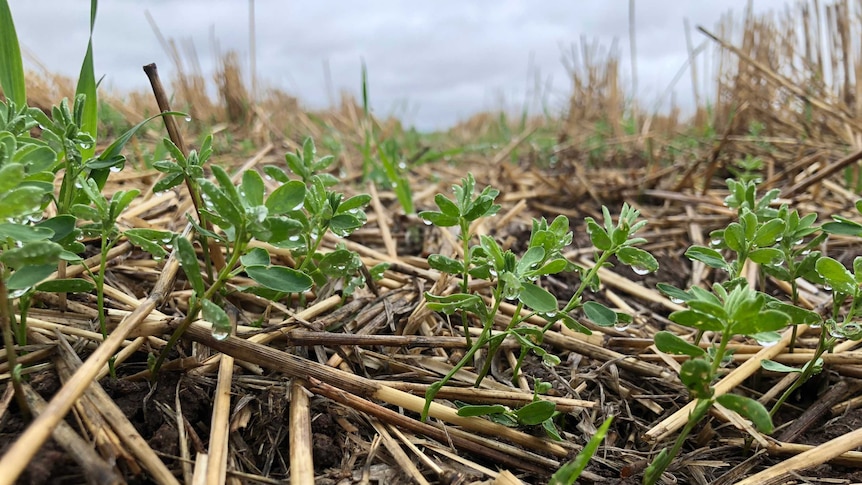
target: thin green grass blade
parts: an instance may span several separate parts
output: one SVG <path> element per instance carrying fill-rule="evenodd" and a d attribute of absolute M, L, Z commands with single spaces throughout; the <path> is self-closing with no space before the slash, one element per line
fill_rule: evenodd
<path fill-rule="evenodd" d="M 23 64 L 16 31 L 10 8 L 7 0 L 0 0 L 0 85 L 7 99 L 11 100 L 20 108 L 26 105 L 26 91 Z"/>
<path fill-rule="evenodd" d="M 76 89 L 76 94 L 82 94 L 86 95 L 81 126 L 82 130 L 88 133 L 97 140 L 98 114 L 97 85 L 95 76 L 93 56 L 93 44 L 92 39 L 97 9 L 98 0 L 91 0 L 90 17 L 90 32 L 86 54 L 82 64 Z M 84 161 L 91 159 L 95 154 L 96 147 L 94 143 L 91 147 L 81 148 L 82 157 Z"/>

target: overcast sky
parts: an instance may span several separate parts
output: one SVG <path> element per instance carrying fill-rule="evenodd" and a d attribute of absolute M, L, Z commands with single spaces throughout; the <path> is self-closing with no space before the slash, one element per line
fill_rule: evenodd
<path fill-rule="evenodd" d="M 481 110 L 504 108 L 515 110 L 524 105 L 539 75 L 550 109 L 562 112 L 570 86 L 562 56 L 582 38 L 609 46 L 617 38 L 627 78 L 629 70 L 628 0 L 582 1 L 449 0 L 303 1 L 256 0 L 257 61 L 260 84 L 280 88 L 296 96 L 308 109 L 326 108 L 330 101 L 324 66 L 328 64 L 335 94 L 345 90 L 359 94 L 361 58 L 367 63 L 373 109 L 379 117 L 392 113 L 423 130 L 442 129 Z M 194 42 L 204 72 L 208 77 L 215 62 L 212 35 L 222 51 L 235 49 L 247 63 L 249 57 L 248 0 L 116 0 L 100 2 L 94 39 L 97 77 L 105 75 L 105 85 L 119 90 L 147 88 L 141 65 L 156 61 L 163 77 L 171 75 L 172 65 L 145 18 L 148 10 L 166 38 Z M 688 18 L 692 26 L 714 27 L 721 15 L 732 10 L 740 16 L 747 2 L 726 0 L 690 1 L 637 0 L 635 12 L 639 98 L 649 104 L 656 101 L 687 58 L 683 19 Z M 87 44 L 89 2 L 84 0 L 12 0 L 11 7 L 22 46 L 50 70 L 76 77 Z M 756 12 L 782 10 L 787 0 L 753 0 Z M 691 104 L 691 84 L 687 75 L 679 84 L 676 95 L 680 104 Z M 694 32 L 695 45 L 705 38 Z"/>

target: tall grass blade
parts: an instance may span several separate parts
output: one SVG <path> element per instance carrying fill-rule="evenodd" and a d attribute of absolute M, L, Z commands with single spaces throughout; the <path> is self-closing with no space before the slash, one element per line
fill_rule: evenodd
<path fill-rule="evenodd" d="M 76 94 L 82 94 L 86 96 L 84 106 L 81 127 L 82 130 L 88 133 L 97 140 L 98 116 L 97 84 L 95 77 L 93 55 L 93 44 L 92 39 L 97 9 L 98 0 L 91 0 L 90 11 L 90 32 L 86 54 L 82 64 L 76 89 Z M 82 159 L 86 161 L 94 156 L 96 148 L 95 143 L 91 146 L 81 148 Z"/>
<path fill-rule="evenodd" d="M 7 0 L 1 0 L 0 5 L 0 85 L 7 99 L 12 100 L 19 108 L 26 105 L 26 91 L 23 64 L 18 39 L 9 5 Z"/>

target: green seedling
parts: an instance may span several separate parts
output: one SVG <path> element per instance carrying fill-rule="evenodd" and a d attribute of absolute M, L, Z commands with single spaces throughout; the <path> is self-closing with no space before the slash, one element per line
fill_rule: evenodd
<path fill-rule="evenodd" d="M 751 420 L 760 431 L 771 434 L 773 427 L 771 418 L 765 407 L 755 400 L 734 394 L 715 395 L 713 384 L 723 363 L 728 355 L 727 345 L 735 336 L 751 336 L 781 330 L 790 322 L 790 316 L 774 307 L 773 303 L 767 295 L 752 289 L 742 280 L 737 279 L 728 288 L 718 283 L 714 284 L 711 292 L 695 287 L 688 291 L 675 294 L 680 298 L 684 298 L 688 308 L 671 314 L 668 319 L 678 324 L 701 331 L 715 332 L 721 337 L 718 345 L 708 351 L 690 343 L 669 332 L 661 331 L 655 335 L 655 344 L 660 351 L 675 355 L 686 355 L 691 358 L 683 363 L 680 370 L 680 379 L 689 391 L 691 398 L 696 401 L 695 407 L 672 448 L 662 450 L 646 470 L 643 481 L 646 485 L 656 483 L 664 471 L 681 449 L 687 437 L 698 423 L 706 416 L 711 406 L 717 403 Z"/>
<path fill-rule="evenodd" d="M 575 483 L 585 469 L 591 458 L 595 454 L 608 431 L 613 419 L 612 417 L 608 417 L 598 429 L 581 452 L 578 453 L 575 458 L 565 464 L 553 474 L 548 485 L 571 485 Z"/>
<path fill-rule="evenodd" d="M 645 241 L 631 236 L 645 225 L 645 221 L 637 221 L 639 212 L 624 204 L 618 223 L 614 224 L 608 209 L 603 207 L 606 225 L 602 226 L 587 217 L 587 229 L 596 248 L 596 265 L 586 271 L 563 258 L 562 251 L 572 240 L 568 218 L 560 215 L 549 224 L 545 219 L 534 220 L 528 247 L 520 257 L 510 250 L 503 251 L 494 238 L 486 235 L 480 236 L 478 244 L 472 245 L 471 224 L 479 218 L 493 216 L 501 208 L 493 202 L 499 192 L 488 186 L 476 195 L 475 179 L 470 173 L 459 185 L 453 186 L 454 200 L 440 194 L 434 198 L 439 210 L 421 212 L 419 216 L 439 227 L 459 226 L 463 255 L 463 261 L 441 255 L 431 255 L 428 260 L 430 266 L 442 272 L 460 275 L 460 293 L 442 296 L 425 292 L 428 308 L 449 315 L 460 313 L 469 349 L 448 374 L 428 388 L 422 418 L 426 418 L 431 402 L 441 387 L 472 359 L 479 349 L 488 346 L 488 357 L 478 375 L 476 385 L 480 384 L 489 371 L 492 360 L 504 339 L 511 336 L 521 345 L 521 351 L 512 379 L 517 378 L 523 359 L 531 352 L 540 356 L 546 365 L 557 365 L 560 359 L 541 348 L 544 333 L 558 321 L 579 332 L 590 333 L 570 313 L 583 307 L 586 316 L 601 326 L 611 326 L 623 321 L 630 322 L 630 316 L 620 314 L 596 302 L 583 303 L 581 299 L 585 288 L 598 288 L 598 272 L 614 254 L 621 263 L 631 266 L 639 273 L 653 271 L 659 267 L 654 257 L 634 246 Z M 565 271 L 576 271 L 582 276 L 580 285 L 567 304 L 561 308 L 556 297 L 539 285 L 540 278 Z M 502 331 L 495 334 L 493 328 L 500 305 L 506 299 L 517 305 L 513 315 Z M 469 281 L 474 278 L 493 282 L 490 305 L 480 295 L 469 293 Z M 479 320 L 481 331 L 476 341 L 471 341 L 469 329 L 471 315 Z M 542 316 L 548 323 L 542 328 L 521 324 L 534 315 Z"/>
<path fill-rule="evenodd" d="M 552 388 L 552 384 L 535 379 L 533 401 L 517 409 L 513 410 L 506 406 L 500 405 L 469 405 L 462 403 L 455 403 L 459 405 L 458 416 L 487 416 L 491 421 L 508 427 L 531 426 L 541 426 L 549 437 L 558 441 L 563 441 L 553 420 L 559 414 L 553 401 L 541 399 L 540 395 L 546 393 Z"/>
<path fill-rule="evenodd" d="M 209 230 L 189 216 L 189 221 L 198 234 L 206 238 L 201 247 L 211 242 L 224 249 L 226 263 L 208 283 L 204 280 L 194 247 L 186 238 L 178 236 L 175 241 L 178 260 L 193 290 L 189 313 L 172 336 L 166 348 L 154 363 L 153 370 L 157 372 L 169 351 L 200 312 L 213 326 L 213 336 L 219 339 L 226 338 L 232 330 L 232 324 L 221 303 L 225 297 L 226 283 L 243 272 L 259 286 L 241 288 L 273 301 L 291 294 L 302 294 L 316 285 L 320 287 L 335 278 L 345 278 L 348 287 L 354 287 L 359 283 L 351 278 L 362 263 L 356 254 L 342 247 L 324 254 L 318 250 L 327 231 L 338 237 L 346 237 L 366 222 L 364 210 L 371 197 L 364 194 L 345 199 L 344 194 L 329 189 L 339 181 L 324 171 L 332 164 L 332 157 L 317 157 L 313 141 L 307 138 L 301 150 L 285 156 L 289 171 L 273 166 L 264 167 L 265 176 L 280 185 L 267 195 L 265 179 L 254 169 L 242 173 L 240 184 L 235 185 L 228 173 L 218 165 L 210 166 L 216 182 L 199 177 L 186 186 L 200 191 L 196 198 L 202 202 L 199 211 L 202 220 L 209 221 L 219 229 Z M 165 162 L 159 165 L 173 180 L 154 188 L 164 190 L 201 171 L 208 152 L 182 159 L 176 150 L 176 166 Z M 295 267 L 272 264 L 268 252 L 250 246 L 253 240 L 287 249 L 298 263 Z M 300 178 L 291 179 L 291 174 Z"/>

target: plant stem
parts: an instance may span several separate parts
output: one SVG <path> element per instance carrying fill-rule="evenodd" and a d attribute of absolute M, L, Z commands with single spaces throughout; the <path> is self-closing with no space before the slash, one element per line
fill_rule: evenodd
<path fill-rule="evenodd" d="M 10 317 L 11 311 L 5 279 L 0 278 L 0 327 L 6 352 L 7 362 L 10 370 L 12 383 L 15 396 L 21 412 L 25 419 L 29 419 L 30 412 L 20 380 L 16 377 L 17 357 L 15 350 L 15 344 L 11 327 L 11 321 Z M 0 264 L 0 272 L 5 272 L 5 268 Z"/>
<path fill-rule="evenodd" d="M 463 256 L 464 262 L 464 268 L 461 280 L 461 292 L 466 294 L 469 290 L 469 271 L 471 260 L 469 250 L 469 242 L 470 238 L 469 229 L 469 222 L 462 218 L 460 224 Z M 462 311 L 461 316 L 466 343 L 468 347 L 472 347 L 472 340 L 469 331 L 469 322 L 466 315 Z"/>
<path fill-rule="evenodd" d="M 609 250 L 601 253 L 598 259 L 592 267 L 587 272 L 586 276 L 581 281 L 575 293 L 564 307 L 561 313 L 567 313 L 580 306 L 580 296 L 582 295 L 590 281 L 592 281 L 596 276 L 599 270 L 610 257 L 613 253 L 613 251 Z"/>
<path fill-rule="evenodd" d="M 155 379 L 169 352 L 176 344 L 195 319 L 200 311 L 202 306 L 201 300 L 206 299 L 211 299 L 221 288 L 231 276 L 231 270 L 238 262 L 241 255 L 247 244 L 246 241 L 236 243 L 234 250 L 231 254 L 231 258 L 228 264 L 219 271 L 216 281 L 208 288 L 202 298 L 198 299 L 195 303 L 189 310 L 189 312 L 178 328 L 174 331 L 165 347 L 159 355 L 151 371 L 153 379 Z M 245 231 L 239 229 L 237 241 L 245 238 Z"/>

